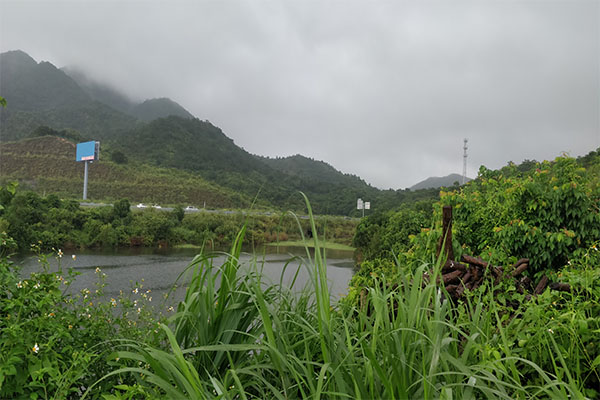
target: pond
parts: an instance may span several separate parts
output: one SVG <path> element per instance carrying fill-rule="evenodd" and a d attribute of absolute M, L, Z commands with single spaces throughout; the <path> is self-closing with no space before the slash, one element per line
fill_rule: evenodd
<path fill-rule="evenodd" d="M 95 290 L 100 280 L 96 268 L 105 274 L 104 296 L 117 298 L 121 292 L 130 294 L 137 284 L 143 292 L 150 290 L 157 306 L 161 308 L 173 305 L 184 297 L 186 284 L 190 279 L 185 275 L 181 276 L 197 253 L 198 249 L 174 249 L 126 248 L 111 250 L 87 250 L 65 251 L 62 258 L 52 257 L 48 258 L 50 271 L 58 271 L 60 267 L 65 272 L 70 268 L 79 273 L 68 289 L 69 293 L 78 293 L 84 289 Z M 281 282 L 289 287 L 300 266 L 293 290 L 301 290 L 309 281 L 309 274 L 305 265 L 308 261 L 305 249 L 296 247 L 265 247 L 253 253 L 246 252 L 241 254 L 242 270 L 249 271 L 255 266 L 262 269 L 265 282 L 277 283 Z M 354 263 L 352 259 L 352 252 L 327 250 L 326 254 L 327 258 L 327 271 L 331 296 L 334 300 L 347 293 L 349 282 L 354 272 Z M 12 257 L 15 264 L 22 266 L 21 275 L 28 278 L 31 272 L 38 272 L 42 269 L 37 256 L 28 256 Z M 225 254 L 216 252 L 213 266 L 221 266 L 225 259 Z M 170 292 L 177 282 L 177 286 L 171 293 L 168 300 L 164 300 L 165 295 Z"/>

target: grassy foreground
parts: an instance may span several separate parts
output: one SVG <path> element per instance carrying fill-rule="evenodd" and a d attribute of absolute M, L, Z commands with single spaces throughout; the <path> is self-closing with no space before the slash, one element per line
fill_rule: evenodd
<path fill-rule="evenodd" d="M 327 268 L 318 238 L 314 237 L 314 256 L 307 250 L 306 260 L 296 268 L 307 268 L 313 280 L 300 294 L 276 285 L 267 286 L 262 282 L 261 265 L 254 261 L 251 273 L 241 274 L 239 257 L 245 232 L 243 227 L 234 241 L 223 265 L 214 265 L 210 253 L 196 256 L 187 271 L 192 277 L 184 299 L 168 318 L 157 318 L 146 312 L 140 289 L 134 288 L 135 303 L 122 299 L 101 300 L 88 291 L 75 300 L 60 290 L 61 280 L 56 273 L 43 272 L 21 281 L 5 262 L 1 265 L 2 279 L 0 355 L 0 397 L 130 399 L 134 398 L 209 399 L 292 398 L 385 399 L 468 399 L 591 398 L 598 394 L 584 385 L 598 368 L 568 369 L 563 346 L 579 336 L 560 337 L 551 329 L 543 329 L 548 321 L 532 318 L 531 324 L 539 324 L 538 345 L 551 363 L 542 366 L 511 350 L 516 338 L 511 336 L 512 324 L 522 323 L 518 318 L 508 321 L 503 316 L 503 308 L 481 293 L 458 310 L 434 283 L 440 267 L 424 263 L 414 271 L 404 271 L 401 284 L 390 289 L 383 278 L 365 293 L 364 306 L 331 303 L 327 280 Z M 530 308 L 547 306 L 533 301 Z M 580 352 L 581 366 L 588 362 Z M 123 309 L 111 307 L 119 301 Z"/>

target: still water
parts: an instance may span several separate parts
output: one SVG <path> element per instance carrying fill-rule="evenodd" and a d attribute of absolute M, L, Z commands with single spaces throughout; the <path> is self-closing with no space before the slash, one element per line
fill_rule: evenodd
<path fill-rule="evenodd" d="M 122 290 L 126 294 L 131 293 L 137 285 L 144 292 L 150 290 L 156 306 L 162 308 L 172 305 L 183 298 L 189 277 L 184 272 L 198 251 L 194 249 L 169 249 L 128 248 L 113 250 L 87 250 L 65 251 L 62 258 L 52 257 L 48 258 L 50 271 L 66 271 L 70 268 L 79 273 L 66 292 L 77 293 L 84 289 L 95 290 L 102 274 L 107 274 L 104 278 L 104 294 L 107 298 L 112 297 L 117 298 Z M 308 259 L 305 249 L 290 247 L 266 247 L 252 253 L 241 254 L 242 271 L 249 271 L 256 267 L 263 270 L 265 282 L 280 283 L 289 287 L 299 268 L 293 290 L 301 290 L 309 281 L 309 274 L 306 266 Z M 327 251 L 327 271 L 331 296 L 334 300 L 347 293 L 349 282 L 353 274 L 352 252 L 344 251 Z M 41 267 L 37 256 L 24 256 L 12 259 L 15 263 L 22 266 L 21 273 L 22 277 L 29 277 L 31 272 L 39 272 Z M 213 266 L 222 266 L 226 256 L 216 251 Z M 169 299 L 165 301 L 164 296 L 170 292 Z"/>

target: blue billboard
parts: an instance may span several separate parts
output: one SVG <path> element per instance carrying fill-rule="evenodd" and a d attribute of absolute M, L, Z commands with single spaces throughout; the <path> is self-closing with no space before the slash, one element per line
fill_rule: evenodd
<path fill-rule="evenodd" d="M 98 160 L 99 152 L 99 142 L 93 141 L 88 141 L 90 142 L 85 142 L 77 144 L 76 153 L 76 161 L 93 161 Z"/>

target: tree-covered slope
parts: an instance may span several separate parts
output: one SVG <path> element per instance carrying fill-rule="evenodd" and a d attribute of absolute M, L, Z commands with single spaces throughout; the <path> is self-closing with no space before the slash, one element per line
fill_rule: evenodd
<path fill-rule="evenodd" d="M 262 161 L 271 167 L 289 175 L 307 180 L 313 180 L 325 183 L 336 184 L 344 184 L 353 186 L 366 187 L 370 186 L 363 180 L 355 175 L 345 174 L 339 171 L 329 164 L 323 161 L 319 161 L 298 154 L 296 155 L 282 158 L 278 157 L 277 158 L 259 157 Z"/>

